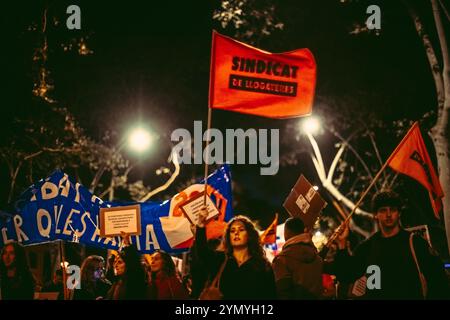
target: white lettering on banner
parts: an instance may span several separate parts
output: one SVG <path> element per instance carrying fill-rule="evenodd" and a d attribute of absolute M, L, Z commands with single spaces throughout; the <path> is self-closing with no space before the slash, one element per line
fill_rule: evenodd
<path fill-rule="evenodd" d="M 70 182 L 67 174 L 64 174 L 63 178 L 60 181 L 58 187 L 58 191 L 60 191 L 60 195 L 65 197 L 67 198 L 69 193 L 70 187 Z"/>
<path fill-rule="evenodd" d="M 150 250 L 150 245 L 152 245 L 154 250 L 159 249 L 160 249 L 160 246 L 157 239 L 156 235 L 154 231 L 154 227 L 152 224 L 148 224 L 146 227 L 146 250 Z"/>
<path fill-rule="evenodd" d="M 71 209 L 71 210 L 66 220 L 66 222 L 64 226 L 63 233 L 65 235 L 66 235 L 70 236 L 72 233 L 72 231 L 68 229 L 69 224 L 73 223 L 72 222 L 71 218 L 72 218 L 73 213 L 79 214 L 80 212 L 79 210 Z"/>
<path fill-rule="evenodd" d="M 47 200 L 55 198 L 57 195 L 58 197 L 58 187 L 54 184 L 50 182 L 47 181 L 42 185 L 41 190 L 42 198 L 43 200 Z"/>
<path fill-rule="evenodd" d="M 4 245 L 5 245 L 14 241 L 13 239 L 8 239 L 7 233 L 7 229 L 5 226 L 1 231 Z"/>
<path fill-rule="evenodd" d="M 117 246 L 117 242 L 115 237 L 106 237 L 108 238 L 103 238 L 105 239 L 104 244 L 105 245 L 106 245 L 111 242 L 112 247 L 113 246 Z"/>
<path fill-rule="evenodd" d="M 38 231 L 41 236 L 43 237 L 50 238 L 51 224 L 51 218 L 50 213 L 46 210 L 42 208 L 41 207 L 38 211 L 36 216 L 37 220 Z M 43 226 L 43 218 L 45 217 L 47 221 L 46 224 L 47 222 L 45 229 Z"/>
<path fill-rule="evenodd" d="M 21 216 L 19 215 L 15 215 L 13 219 L 15 229 L 17 237 L 17 241 L 19 242 L 28 241 L 29 239 L 26 234 L 22 231 L 20 227 L 22 226 L 23 222 L 23 220 Z"/>
<path fill-rule="evenodd" d="M 57 234 L 61 233 L 61 231 L 58 227 L 60 217 L 63 207 L 63 205 L 60 206 L 58 211 L 58 206 L 55 205 L 54 208 L 55 224 L 55 233 Z"/>
<path fill-rule="evenodd" d="M 82 224 L 82 231 L 75 230 L 78 232 L 78 235 L 80 239 L 84 234 L 86 231 L 87 227 L 85 219 L 87 216 L 90 220 L 90 214 L 89 212 L 85 212 L 81 217 L 80 219 Z"/>
<path fill-rule="evenodd" d="M 137 250 L 140 251 L 141 249 L 139 238 L 139 236 L 137 235 L 135 235 L 135 239 Z"/>
<path fill-rule="evenodd" d="M 78 183 L 76 183 L 75 186 L 76 191 L 76 195 L 74 201 L 77 203 L 79 203 L 80 198 L 80 194 L 79 189 L 81 185 Z"/>

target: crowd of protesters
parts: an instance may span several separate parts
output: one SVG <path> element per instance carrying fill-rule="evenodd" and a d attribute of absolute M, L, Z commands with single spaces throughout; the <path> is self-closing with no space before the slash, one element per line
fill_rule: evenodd
<path fill-rule="evenodd" d="M 94 255 L 87 257 L 82 264 L 79 289 L 73 289 L 71 295 L 64 295 L 62 271 L 58 269 L 51 282 L 42 287 L 43 292 L 59 292 L 59 299 L 66 298 L 77 300 L 134 300 L 153 299 L 157 300 L 206 299 L 231 299 L 235 300 L 288 299 L 313 300 L 319 299 L 356 298 L 349 294 L 354 283 L 368 276 L 368 266 L 377 266 L 381 273 L 381 287 L 363 291 L 359 298 L 366 299 L 449 299 L 449 282 L 442 262 L 425 240 L 403 229 L 400 223 L 402 202 L 398 195 L 390 191 L 377 193 L 372 201 L 373 209 L 380 230 L 363 242 L 353 251 L 349 248 L 347 239 L 349 234 L 348 225 L 343 225 L 336 243 L 336 250 L 333 259 L 324 261 L 313 244 L 310 230 L 306 229 L 303 221 L 297 218 L 288 218 L 285 223 L 285 243 L 281 251 L 271 263 L 267 260 L 256 225 L 246 216 L 237 216 L 227 223 L 221 242 L 207 241 L 205 228 L 207 212 L 203 208 L 197 225 L 192 229 L 196 239 L 190 253 L 190 274 L 182 278 L 176 268 L 172 258 L 167 252 L 157 251 L 151 255 L 150 262 L 144 263 L 135 246 L 130 244 L 129 235 L 122 235 L 123 248 L 105 262 L 103 257 Z M 33 299 L 36 290 L 34 278 L 28 265 L 24 248 L 17 243 L 9 243 L 2 248 L 0 267 L 0 300 Z"/>

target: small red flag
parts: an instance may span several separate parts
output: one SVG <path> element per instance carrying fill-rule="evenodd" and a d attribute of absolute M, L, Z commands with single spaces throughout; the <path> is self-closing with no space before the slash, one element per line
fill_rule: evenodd
<path fill-rule="evenodd" d="M 271 225 L 261 234 L 260 239 L 261 244 L 271 244 L 276 242 L 276 234 L 278 222 L 278 214 L 276 214 L 275 218 Z"/>
<path fill-rule="evenodd" d="M 419 182 L 428 190 L 434 213 L 437 219 L 439 219 L 439 213 L 442 208 L 442 201 L 441 199 L 444 195 L 440 182 L 432 163 L 421 134 L 418 122 L 415 122 L 411 128 L 390 157 L 387 164 L 394 170 L 409 176 Z"/>
<path fill-rule="evenodd" d="M 307 49 L 300 49 L 284 53 L 272 53 L 258 49 L 219 34 L 214 31 L 213 35 L 211 59 L 209 107 L 214 108 L 272 118 L 288 118 L 309 115 L 312 110 L 316 79 L 316 64 L 312 53 Z"/>

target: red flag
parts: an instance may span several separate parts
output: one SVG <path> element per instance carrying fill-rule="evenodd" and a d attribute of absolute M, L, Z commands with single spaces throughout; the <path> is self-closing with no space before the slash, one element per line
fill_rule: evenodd
<path fill-rule="evenodd" d="M 439 220 L 439 213 L 442 208 L 442 201 L 441 199 L 444 195 L 439 180 L 428 153 L 421 134 L 418 123 L 416 121 L 390 157 L 387 164 L 394 170 L 409 176 L 423 185 L 429 192 L 430 198 L 435 215 Z"/>
<path fill-rule="evenodd" d="M 214 108 L 272 118 L 288 118 L 309 115 L 312 110 L 316 79 L 316 64 L 312 53 L 307 49 L 300 49 L 284 53 L 272 53 L 255 48 L 219 34 L 214 31 L 212 45 L 210 81 L 209 107 Z"/>
<path fill-rule="evenodd" d="M 276 235 L 278 220 L 278 214 L 276 214 L 275 218 L 271 225 L 261 234 L 260 239 L 261 244 L 271 244 L 276 242 Z"/>

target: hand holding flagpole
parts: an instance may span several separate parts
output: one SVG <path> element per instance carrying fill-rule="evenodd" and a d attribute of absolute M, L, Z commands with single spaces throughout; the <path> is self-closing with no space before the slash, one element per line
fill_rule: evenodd
<path fill-rule="evenodd" d="M 433 208 L 438 217 L 439 199 L 443 196 L 442 190 L 428 154 L 420 132 L 418 122 L 415 122 L 378 172 L 370 184 L 363 193 L 358 201 L 350 213 L 342 223 L 330 237 L 326 247 L 329 248 L 334 241 L 344 232 L 349 221 L 366 196 L 387 166 L 390 166 L 392 169 L 410 176 L 425 186 L 429 190 Z M 413 155 L 416 155 L 419 159 L 415 159 Z M 437 196 L 434 199 L 433 194 Z"/>

